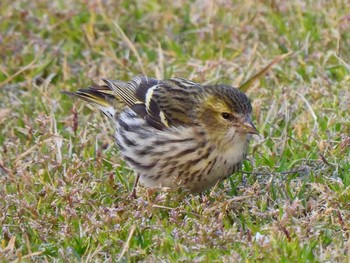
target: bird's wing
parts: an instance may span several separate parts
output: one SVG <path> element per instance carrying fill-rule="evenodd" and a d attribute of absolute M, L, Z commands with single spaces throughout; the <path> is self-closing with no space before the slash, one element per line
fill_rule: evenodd
<path fill-rule="evenodd" d="M 144 76 L 137 76 L 126 82 L 115 80 L 102 79 L 106 85 L 97 86 L 93 86 L 86 89 L 80 89 L 76 92 L 64 92 L 64 93 L 77 97 L 93 104 L 99 108 L 103 113 L 109 117 L 114 118 L 115 113 L 120 112 L 120 100 L 133 110 L 137 114 L 148 122 L 152 126 L 160 130 L 173 126 L 187 125 L 192 124 L 193 120 L 191 113 L 193 109 L 194 102 L 193 100 L 198 92 L 198 88 L 202 88 L 199 84 L 182 78 L 175 78 L 164 81 Z"/>
<path fill-rule="evenodd" d="M 110 80 L 104 80 L 108 87 L 113 91 L 136 113 L 147 121 L 152 126 L 160 130 L 172 126 L 188 125 L 192 123 L 191 113 L 193 108 L 192 100 L 198 92 L 198 87 L 202 87 L 199 84 L 182 78 L 175 78 L 167 80 L 160 80 L 144 76 L 136 76 L 130 81 L 125 83 L 125 82 Z"/>
<path fill-rule="evenodd" d="M 121 110 L 122 106 L 119 99 L 119 103 L 116 99 L 115 93 L 106 85 L 93 85 L 87 88 L 81 89 L 75 92 L 61 91 L 61 92 L 70 96 L 78 98 L 90 103 L 96 107 L 104 114 L 109 118 L 114 119 L 117 113 Z"/>

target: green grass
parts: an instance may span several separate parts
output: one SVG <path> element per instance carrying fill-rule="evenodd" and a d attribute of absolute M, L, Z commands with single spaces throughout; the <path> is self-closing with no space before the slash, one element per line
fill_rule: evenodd
<path fill-rule="evenodd" d="M 349 4 L 345 1 L 221 1 L 181 1 L 115 1 L 83 1 L 89 4 L 80 4 L 76 1 L 4 1 L 0 3 L 0 177 L 0 261 L 77 261 L 90 262 L 94 261 L 237 262 L 349 262 L 350 239 L 350 35 Z M 113 141 L 113 129 L 106 119 L 88 105 L 72 100 L 59 92 L 85 87 L 103 77 L 126 80 L 139 73 L 162 78 L 177 76 L 208 83 L 224 83 L 239 86 L 279 55 L 290 51 L 295 53 L 274 67 L 266 76 L 248 90 L 254 109 L 254 121 L 262 136 L 254 138 L 248 159 L 242 169 L 248 173 L 235 175 L 201 197 L 179 192 L 139 191 L 140 198 L 132 201 L 127 198 L 135 176 L 121 160 Z"/>

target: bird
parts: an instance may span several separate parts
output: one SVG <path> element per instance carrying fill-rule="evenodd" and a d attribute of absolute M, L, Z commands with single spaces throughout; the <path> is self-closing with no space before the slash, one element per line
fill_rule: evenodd
<path fill-rule="evenodd" d="M 79 89 L 75 92 L 63 91 L 61 92 L 83 100 L 95 106 L 112 121 L 115 128 L 115 139 L 121 155 L 125 162 L 135 173 L 136 177 L 130 197 L 136 198 L 136 189 L 139 183 L 146 187 L 153 188 L 158 187 L 174 189 L 183 188 L 188 189 L 190 193 L 200 193 L 211 188 L 221 181 L 239 171 L 247 154 L 249 143 L 253 134 L 259 134 L 252 121 L 252 105 L 247 95 L 238 89 L 225 84 L 211 85 L 202 84 L 183 78 L 175 77 L 163 80 L 145 76 L 137 75 L 127 82 L 102 78 L 103 84 Z"/>

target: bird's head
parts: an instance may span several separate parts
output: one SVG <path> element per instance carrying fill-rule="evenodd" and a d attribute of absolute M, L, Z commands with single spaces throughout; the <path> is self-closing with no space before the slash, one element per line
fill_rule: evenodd
<path fill-rule="evenodd" d="M 202 96 L 202 106 L 199 110 L 199 117 L 201 122 L 208 131 L 210 135 L 219 139 L 223 137 L 239 135 L 244 136 L 248 134 L 258 134 L 258 132 L 251 120 L 252 108 L 251 104 L 248 98 L 244 93 L 237 89 L 226 85 L 217 85 L 215 86 L 207 86 Z"/>

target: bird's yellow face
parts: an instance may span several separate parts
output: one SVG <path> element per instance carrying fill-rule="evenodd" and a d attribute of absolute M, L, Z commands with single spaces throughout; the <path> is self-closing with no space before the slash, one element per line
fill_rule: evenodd
<path fill-rule="evenodd" d="M 224 140 L 227 136 L 232 137 L 233 134 L 237 133 L 243 135 L 245 135 L 249 133 L 254 134 L 258 134 L 257 130 L 253 124 L 250 118 L 250 112 L 236 112 L 229 103 L 214 94 L 213 96 L 212 94 L 205 97 L 203 102 L 203 106 L 199 113 L 199 117 L 205 128 L 208 132 L 209 136 L 219 141 Z"/>

